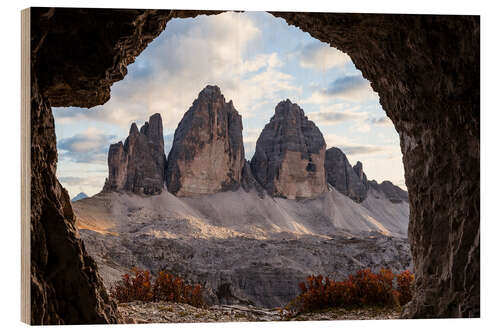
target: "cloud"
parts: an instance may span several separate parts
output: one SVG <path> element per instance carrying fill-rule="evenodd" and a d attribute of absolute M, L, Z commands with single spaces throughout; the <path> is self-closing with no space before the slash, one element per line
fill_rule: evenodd
<path fill-rule="evenodd" d="M 327 44 L 316 41 L 305 45 L 300 51 L 300 64 L 302 67 L 315 69 L 316 70 L 327 70 L 336 67 L 341 67 L 351 62 L 351 60 L 349 56 L 335 48 L 331 47 Z"/>
<path fill-rule="evenodd" d="M 70 137 L 58 140 L 57 146 L 59 153 L 59 158 L 70 160 L 77 163 L 98 163 L 102 164 L 107 162 L 107 154 L 110 143 L 117 140 L 115 135 L 109 135 L 102 132 L 95 128 L 89 128 L 83 132 Z"/>
<path fill-rule="evenodd" d="M 88 178 L 68 176 L 70 177 L 59 177 L 58 179 L 61 183 L 69 185 L 69 186 L 80 185 L 82 182 L 88 180 L 86 179 Z"/>
<path fill-rule="evenodd" d="M 82 120 L 89 119 L 97 120 L 106 118 L 106 114 L 104 116 L 102 107 L 96 107 L 89 109 L 74 107 L 55 107 L 52 108 L 55 120 L 58 126 L 67 124 L 76 123 Z"/>
<path fill-rule="evenodd" d="M 370 155 L 379 153 L 383 153 L 391 151 L 390 147 L 384 145 L 380 145 L 360 144 L 352 141 L 352 139 L 350 138 L 330 133 L 324 134 L 324 138 L 327 144 L 327 148 L 336 147 L 340 149 L 347 155 Z"/>
<path fill-rule="evenodd" d="M 364 155 L 369 154 L 380 153 L 386 151 L 386 148 L 382 146 L 364 145 L 351 145 L 349 146 L 339 146 L 338 148 L 342 150 L 345 154 L 350 155 Z"/>
<path fill-rule="evenodd" d="M 365 117 L 365 113 L 361 112 L 356 112 L 348 109 L 340 111 L 338 111 L 333 108 L 329 109 L 323 110 L 316 112 L 312 112 L 307 114 L 308 118 L 313 121 L 318 125 L 323 125 L 325 126 L 330 125 L 334 125 L 342 122 L 351 121 L 356 121 L 361 119 Z"/>
<path fill-rule="evenodd" d="M 277 53 L 273 53 L 269 54 L 260 54 L 256 56 L 252 59 L 242 61 L 240 69 L 240 74 L 244 74 L 256 72 L 263 69 L 268 68 L 277 68 L 283 66 L 283 62 L 278 57 Z"/>
<path fill-rule="evenodd" d="M 373 125 L 384 126 L 393 126 L 393 124 L 391 120 L 386 116 L 382 117 L 375 117 L 369 118 L 365 121 L 368 123 Z"/>
<path fill-rule="evenodd" d="M 330 84 L 328 88 L 321 91 L 321 94 L 328 97 L 336 97 L 345 99 L 350 100 L 357 100 L 371 98 L 378 95 L 376 95 L 371 88 L 369 81 L 365 79 L 360 75 L 349 75 L 338 78 Z"/>
<path fill-rule="evenodd" d="M 74 197 L 78 193 L 83 192 L 90 196 L 91 196 L 100 191 L 103 187 L 106 175 L 94 175 L 88 174 L 84 177 L 66 176 L 58 177 L 58 179 L 61 183 L 70 193 L 70 197 Z"/>
<path fill-rule="evenodd" d="M 347 102 L 353 104 L 358 104 L 368 102 L 374 102 L 378 100 L 378 94 L 373 91 L 368 81 L 360 75 L 346 75 L 338 78 L 329 84 L 327 88 L 321 88 L 317 85 L 312 85 L 317 89 L 312 92 L 310 96 L 302 100 L 301 103 L 305 104 L 309 104 L 327 106 L 333 103 Z"/>
<path fill-rule="evenodd" d="M 222 14 L 211 16 L 200 16 L 195 19 L 174 19 L 168 22 L 166 30 L 154 40 L 128 69 L 130 74 L 112 86 L 111 98 L 105 105 L 97 107 L 92 110 L 77 111 L 73 109 L 66 114 L 59 110 L 55 112 L 59 123 L 75 121 L 85 118 L 119 125 L 123 128 L 128 128 L 133 121 L 142 122 L 152 114 L 157 112 L 162 115 L 165 131 L 173 131 L 200 91 L 208 84 L 218 85 L 228 101 L 232 99 L 236 108 L 243 117 L 253 117 L 258 108 L 301 92 L 301 88 L 295 84 L 294 76 L 281 72 L 283 63 L 276 52 L 255 54 L 248 57 L 249 43 L 259 38 L 263 34 L 253 20 L 242 13 L 227 12 Z"/>

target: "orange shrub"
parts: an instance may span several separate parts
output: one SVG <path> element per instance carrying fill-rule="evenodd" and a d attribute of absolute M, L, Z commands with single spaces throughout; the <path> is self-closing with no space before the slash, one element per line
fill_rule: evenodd
<path fill-rule="evenodd" d="M 194 306 L 200 307 L 204 304 L 201 294 L 201 286 L 199 285 L 192 286 L 186 285 L 182 279 L 160 270 L 158 277 L 156 278 L 153 290 L 154 290 L 155 300 L 160 301 L 160 300 L 167 301 L 190 304 Z"/>
<path fill-rule="evenodd" d="M 115 298 L 118 302 L 145 301 L 169 301 L 190 304 L 194 306 L 200 307 L 204 306 L 200 285 L 193 286 L 185 284 L 184 280 L 162 271 L 158 275 L 153 284 L 152 277 L 149 271 L 143 271 L 133 268 L 134 277 L 130 277 L 128 273 L 122 276 L 122 280 L 117 282 L 111 289 L 111 296 Z"/>
<path fill-rule="evenodd" d="M 153 295 L 151 279 L 151 274 L 147 271 L 142 271 L 135 268 L 133 269 L 134 277 L 131 278 L 129 274 L 122 275 L 122 280 L 117 282 L 111 289 L 111 296 L 115 298 L 120 302 L 128 302 L 136 300 L 143 301 L 150 301 L 153 299 Z"/>
<path fill-rule="evenodd" d="M 399 294 L 399 300 L 401 305 L 408 303 L 411 299 L 413 295 L 414 291 L 414 274 L 412 274 L 407 270 L 397 275 L 397 280 L 398 286 L 397 291 Z"/>
<path fill-rule="evenodd" d="M 298 297 L 288 304 L 284 309 L 290 312 L 306 312 L 340 306 L 345 307 L 369 305 L 388 306 L 404 305 L 410 300 L 413 294 L 413 288 L 412 290 L 414 276 L 408 271 L 396 275 L 387 269 L 381 269 L 379 273 L 374 273 L 369 269 L 362 269 L 355 274 L 349 276 L 346 280 L 338 282 L 327 278 L 323 279 L 321 275 L 308 277 L 306 282 L 301 282 L 299 286 L 301 293 Z M 394 284 L 395 277 L 397 282 L 397 288 L 394 288 Z"/>

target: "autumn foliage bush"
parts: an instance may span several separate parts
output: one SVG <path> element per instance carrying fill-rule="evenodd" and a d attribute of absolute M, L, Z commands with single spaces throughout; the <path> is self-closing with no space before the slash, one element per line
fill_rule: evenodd
<path fill-rule="evenodd" d="M 401 306 L 407 303 L 411 298 L 413 294 L 413 287 L 414 275 L 407 271 L 397 274 L 392 273 L 389 269 L 381 269 L 379 273 L 374 273 L 369 269 L 364 269 L 342 281 L 335 281 L 321 275 L 308 277 L 306 282 L 302 282 L 298 285 L 301 290 L 301 294 L 284 308 L 285 311 L 298 313 L 303 312 L 308 312 L 333 307 L 382 306 Z"/>
<path fill-rule="evenodd" d="M 168 301 L 180 303 L 186 303 L 197 307 L 201 307 L 205 304 L 202 297 L 201 290 L 201 286 L 197 284 L 193 286 L 186 284 L 183 279 L 176 277 L 171 274 L 161 271 L 154 281 L 150 272 L 137 269 L 133 269 L 133 276 L 126 274 L 123 275 L 121 280 L 116 283 L 111 289 L 111 296 L 121 303 L 135 301 L 142 301 L 146 302 L 155 301 Z"/>

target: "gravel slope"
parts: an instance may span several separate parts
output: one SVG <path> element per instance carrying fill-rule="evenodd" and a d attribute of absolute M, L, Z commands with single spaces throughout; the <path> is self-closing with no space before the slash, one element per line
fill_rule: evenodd
<path fill-rule="evenodd" d="M 376 271 L 385 266 L 397 272 L 412 267 L 411 258 L 405 234 L 408 221 L 408 205 L 404 203 L 393 204 L 379 192 L 371 191 L 363 204 L 356 203 L 334 189 L 314 199 L 296 201 L 266 196 L 262 198 L 254 192 L 240 190 L 190 198 L 179 198 L 165 191 L 161 195 L 146 197 L 122 193 L 105 193 L 73 203 L 81 236 L 88 251 L 98 263 L 100 273 L 108 288 L 133 266 L 155 272 L 163 269 L 181 276 L 191 282 L 204 285 L 209 304 L 242 304 L 269 308 L 284 305 L 299 293 L 298 284 L 311 274 L 322 274 L 338 279 L 342 279 L 362 268 L 370 268 Z"/>

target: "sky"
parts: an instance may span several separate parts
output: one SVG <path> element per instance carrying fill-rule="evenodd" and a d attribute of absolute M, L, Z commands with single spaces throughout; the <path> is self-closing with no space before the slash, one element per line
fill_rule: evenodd
<path fill-rule="evenodd" d="M 132 122 L 136 122 L 139 127 L 154 113 L 160 113 L 163 120 L 166 155 L 170 150 L 175 130 L 183 115 L 206 85 L 218 85 L 227 101 L 232 100 L 243 121 L 243 137 L 246 157 L 249 161 L 254 154 L 256 140 L 265 125 L 273 115 L 275 106 L 287 98 L 300 105 L 309 119 L 315 122 L 323 134 L 328 148 L 337 147 L 343 150 L 352 165 L 361 160 L 368 179 L 388 180 L 405 189 L 404 172 L 398 134 L 379 103 L 379 97 L 371 88 L 370 84 L 355 67 L 348 55 L 313 38 L 308 34 L 265 12 L 251 12 L 239 13 L 227 12 L 223 14 L 184 19 L 173 19 L 168 22 L 165 31 L 152 42 L 128 67 L 128 76 L 111 86 L 111 98 L 106 104 L 89 109 L 81 108 L 53 108 L 56 127 L 58 158 L 57 177 L 72 197 L 82 191 L 92 196 L 100 191 L 108 174 L 107 155 L 109 144 L 125 140 Z"/>

